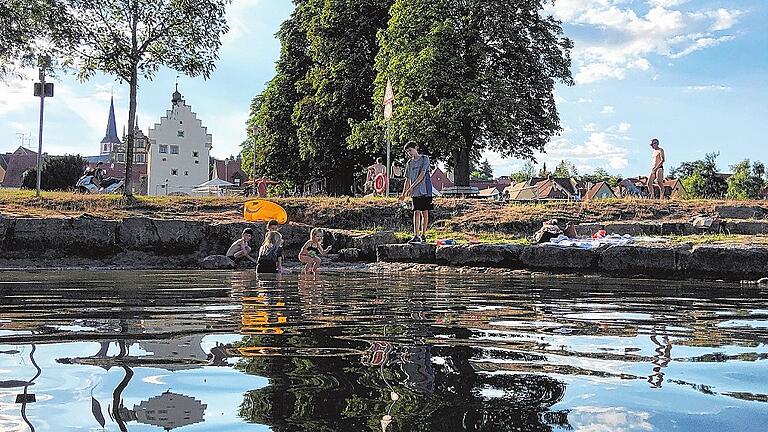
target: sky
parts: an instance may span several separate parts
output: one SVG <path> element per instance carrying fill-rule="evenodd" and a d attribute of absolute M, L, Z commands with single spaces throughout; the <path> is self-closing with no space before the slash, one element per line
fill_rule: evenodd
<path fill-rule="evenodd" d="M 565 34 L 574 41 L 572 70 L 576 85 L 557 85 L 556 98 L 564 133 L 551 139 L 544 154 L 537 155 L 538 162 L 553 168 L 562 158 L 571 161 L 582 174 L 601 167 L 612 173 L 628 176 L 646 174 L 650 167 L 650 138 L 658 138 L 666 152 L 668 169 L 682 162 L 702 158 L 706 153 L 718 152 L 721 171 L 746 158 L 768 161 L 768 36 L 768 0 L 558 0 L 545 11 L 562 21 Z M 235 0 L 226 13 L 231 30 L 224 38 L 217 69 L 208 80 L 178 76 L 179 90 L 213 136 L 212 155 L 221 158 L 237 154 L 246 135 L 245 124 L 251 99 L 261 92 L 273 73 L 280 48 L 275 33 L 294 8 L 291 0 Z M 98 144 L 105 132 L 110 96 L 114 95 L 119 133 L 127 122 L 128 86 L 108 76 L 98 76 L 83 84 L 70 76 L 57 77 L 55 98 L 46 99 L 44 151 L 53 154 L 98 154 Z M 32 83 L 36 73 L 29 71 L 29 80 L 0 83 L 0 152 L 12 151 L 26 138 L 25 146 L 37 148 L 39 100 L 32 96 Z M 151 81 L 140 81 L 138 105 L 138 125 L 145 131 L 167 111 L 178 73 L 163 68 Z M 496 175 L 507 175 L 521 168 L 525 162 L 485 153 Z"/>

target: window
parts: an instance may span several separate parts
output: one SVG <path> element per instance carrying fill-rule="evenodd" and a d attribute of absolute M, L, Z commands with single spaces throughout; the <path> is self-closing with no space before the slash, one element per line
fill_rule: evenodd
<path fill-rule="evenodd" d="M 189 171 L 184 171 L 184 175 L 187 176 L 189 176 Z"/>
<path fill-rule="evenodd" d="M 195 164 L 199 164 L 199 160 L 195 160 Z"/>
<path fill-rule="evenodd" d="M 119 153 L 118 155 L 117 153 L 117 161 L 120 162 L 124 162 L 125 160 L 125 155 L 123 153 Z"/>
<path fill-rule="evenodd" d="M 171 175 L 173 176 L 177 176 L 178 174 L 178 170 L 176 169 L 171 169 Z"/>
<path fill-rule="evenodd" d="M 242 181 L 238 178 L 235 178 L 234 180 L 234 184 L 239 187 L 240 185 L 240 181 Z"/>
<path fill-rule="evenodd" d="M 146 155 L 142 153 L 138 153 L 134 155 L 135 162 L 140 163 L 146 163 Z"/>
<path fill-rule="evenodd" d="M 164 162 L 168 161 L 167 160 L 167 158 L 163 157 L 162 160 Z"/>
<path fill-rule="evenodd" d="M 170 153 L 176 155 L 180 154 L 179 153 L 179 146 L 173 145 L 171 145 L 170 148 Z"/>
<path fill-rule="evenodd" d="M 177 133 L 177 137 L 182 137 L 182 139 L 185 135 L 185 132 L 182 130 L 178 130 Z"/>
<path fill-rule="evenodd" d="M 193 153 L 193 157 L 199 157 L 199 152 L 195 151 Z"/>
<path fill-rule="evenodd" d="M 167 154 L 168 152 L 168 145 L 160 145 L 159 148 L 159 153 Z"/>
<path fill-rule="evenodd" d="M 105 150 L 105 153 L 108 149 L 108 145 L 106 144 L 104 144 L 103 149 L 104 152 Z"/>

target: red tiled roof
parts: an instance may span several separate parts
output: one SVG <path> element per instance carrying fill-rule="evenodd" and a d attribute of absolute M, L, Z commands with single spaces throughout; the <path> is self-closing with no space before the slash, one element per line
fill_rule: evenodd
<path fill-rule="evenodd" d="M 606 182 L 601 181 L 592 186 L 592 188 L 585 194 L 584 199 L 587 200 L 591 200 L 595 198 L 597 194 L 605 184 L 611 191 L 613 195 L 613 197 L 615 197 L 615 193 L 610 186 L 605 183 Z"/>
<path fill-rule="evenodd" d="M 242 170 L 242 169 L 240 160 L 229 160 L 228 164 L 223 160 L 216 159 L 214 163 L 214 171 L 216 178 L 222 179 L 231 183 L 235 183 L 233 180 L 238 177 L 236 174 L 239 174 L 239 178 L 243 182 L 250 177 Z"/>
<path fill-rule="evenodd" d="M 37 154 L 33 152 L 32 154 L 14 154 L 9 157 L 7 170 L 4 178 L 2 184 L 3 187 L 20 187 L 22 183 L 22 176 L 24 172 L 31 168 L 36 167 L 37 161 Z"/>

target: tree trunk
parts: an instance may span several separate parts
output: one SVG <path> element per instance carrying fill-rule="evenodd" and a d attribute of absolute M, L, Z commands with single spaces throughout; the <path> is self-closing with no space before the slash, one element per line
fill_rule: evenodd
<path fill-rule="evenodd" d="M 466 121 L 462 131 L 463 141 L 464 141 L 460 147 L 453 151 L 454 171 L 454 186 L 468 187 L 470 184 L 470 153 L 474 140 L 471 125 Z"/>
<path fill-rule="evenodd" d="M 132 76 L 130 82 L 129 99 L 128 128 L 128 133 L 126 143 L 126 160 L 125 173 L 124 196 L 128 197 L 132 196 L 132 175 L 134 150 L 135 132 L 136 117 L 137 97 L 137 70 L 135 66 L 132 72 Z"/>

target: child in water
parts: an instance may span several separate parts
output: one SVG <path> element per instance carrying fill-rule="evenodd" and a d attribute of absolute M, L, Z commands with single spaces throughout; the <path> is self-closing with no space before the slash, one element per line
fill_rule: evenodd
<path fill-rule="evenodd" d="M 262 245 L 259 250 L 257 265 L 257 273 L 282 273 L 282 260 L 283 256 L 282 249 L 282 237 L 280 233 L 276 231 L 267 231 Z"/>
<path fill-rule="evenodd" d="M 320 256 L 326 254 L 330 251 L 331 247 L 323 248 L 322 242 L 323 240 L 323 231 L 318 228 L 311 229 L 310 238 L 303 246 L 298 257 L 300 261 L 305 264 L 304 271 L 306 272 L 313 273 L 317 271 L 321 262 Z"/>

